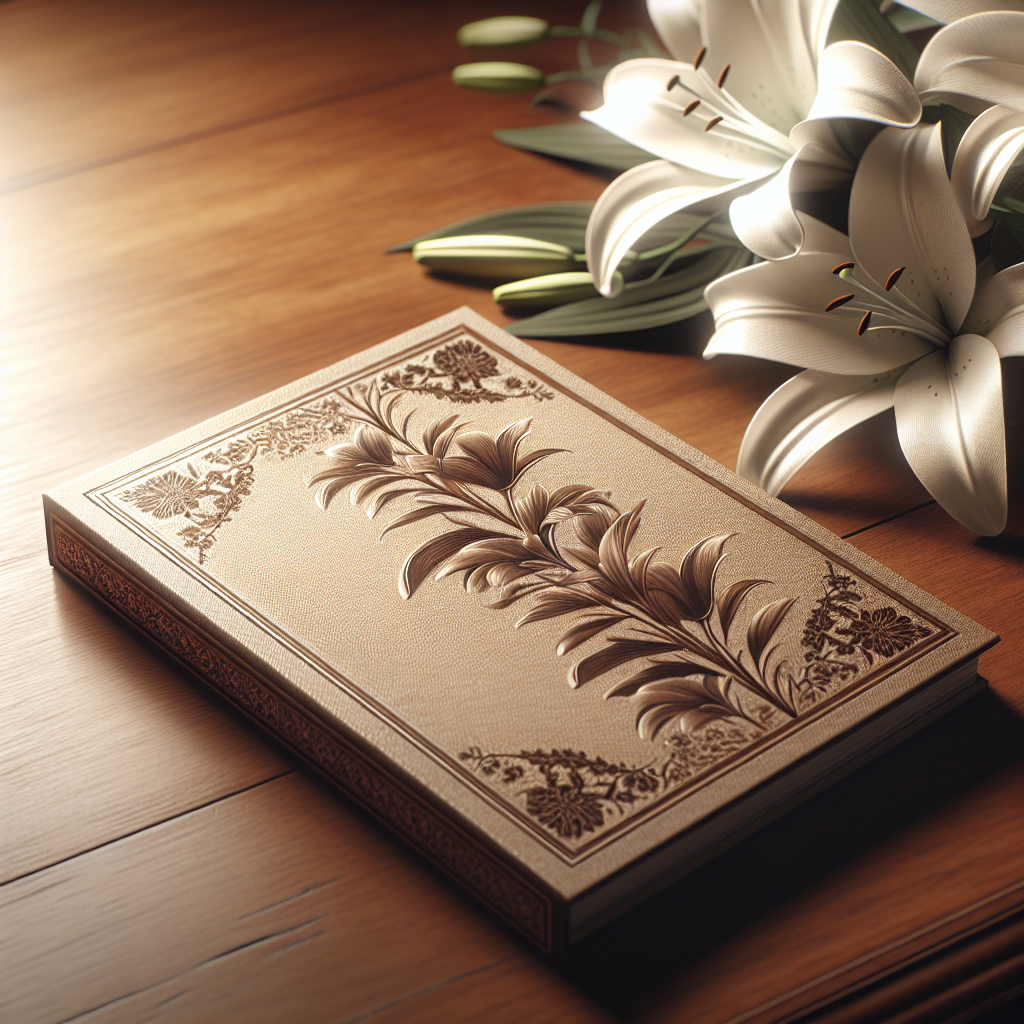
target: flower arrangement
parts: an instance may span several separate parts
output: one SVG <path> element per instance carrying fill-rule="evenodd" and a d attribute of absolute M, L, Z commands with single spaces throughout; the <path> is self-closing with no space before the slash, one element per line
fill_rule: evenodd
<path fill-rule="evenodd" d="M 441 272 L 468 274 L 496 283 L 495 298 L 511 313 L 535 312 L 508 328 L 522 337 L 558 337 L 635 330 L 676 322 L 710 307 L 716 328 L 704 356 L 731 353 L 771 359 L 804 368 L 763 403 L 744 436 L 736 470 L 774 495 L 821 446 L 864 419 L 893 407 L 901 446 L 919 480 L 950 515 L 979 534 L 996 535 L 1006 526 L 1007 492 L 1001 359 L 1024 355 L 1024 6 L 1020 0 L 916 0 L 903 6 L 875 0 L 648 0 L 648 11 L 668 57 L 645 35 L 628 38 L 597 29 L 599 4 L 589 4 L 579 27 L 551 27 L 538 19 L 491 19 L 464 27 L 459 40 L 468 45 L 531 43 L 563 34 L 580 40 L 580 80 L 603 84 L 603 104 L 583 114 L 583 125 L 546 126 L 559 145 L 536 135 L 505 142 L 622 169 L 595 204 L 567 203 L 500 211 L 441 229 L 406 244 L 418 261 Z M 453 76 L 460 85 L 511 89 L 514 69 L 466 65 Z M 545 87 L 537 99 L 547 102 L 559 77 L 519 72 L 515 88 Z M 619 46 L 617 58 L 597 65 L 588 55 L 591 40 Z M 581 128 L 589 141 L 573 149 L 570 129 Z"/>

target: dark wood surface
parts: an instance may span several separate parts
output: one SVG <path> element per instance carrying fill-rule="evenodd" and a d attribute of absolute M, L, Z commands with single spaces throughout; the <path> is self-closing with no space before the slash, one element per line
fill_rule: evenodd
<path fill-rule="evenodd" d="M 3 670 L 0 686 L 0 1020 L 19 1021 L 486 1021 L 950 1020 L 993 1006 L 1020 985 L 1024 675 L 1021 492 L 1005 536 L 980 541 L 933 505 L 898 453 L 891 416 L 882 416 L 830 445 L 795 478 L 784 499 L 1004 638 L 980 665 L 991 688 L 585 943 L 566 972 L 554 972 L 340 798 L 306 775 L 207 692 L 47 566 L 39 493 L 463 303 L 504 324 L 487 291 L 431 277 L 387 246 L 471 213 L 528 202 L 597 198 L 604 182 L 578 169 L 498 146 L 489 131 L 553 119 L 519 98 L 458 91 L 448 83 L 460 23 L 509 10 L 502 4 L 17 0 L 0 4 L 0 126 L 5 320 L 2 470 Z M 788 370 L 749 359 L 700 359 L 707 319 L 681 329 L 596 345 L 538 342 L 536 348 L 730 467 L 747 420 Z M 1021 371 L 1008 361 L 1011 479 L 1022 479 Z M 526 2 L 515 10 L 574 22 L 583 4 Z M 529 57 L 555 71 L 572 59 L 564 47 Z M 609 9 L 610 24 L 639 16 L 623 4 Z"/>

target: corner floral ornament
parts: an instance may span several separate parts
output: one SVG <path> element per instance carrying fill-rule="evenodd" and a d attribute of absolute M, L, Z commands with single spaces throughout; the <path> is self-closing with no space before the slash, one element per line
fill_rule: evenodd
<path fill-rule="evenodd" d="M 1007 499 L 1001 358 L 1024 355 L 1024 263 L 1016 263 L 979 282 L 970 234 L 945 168 L 940 124 L 882 131 L 866 150 L 854 180 L 849 211 L 850 237 L 800 213 L 805 238 L 796 257 L 763 263 L 717 280 L 706 290 L 717 328 L 704 356 L 729 353 L 757 356 L 808 367 L 769 397 L 751 421 L 740 449 L 737 472 L 774 494 L 825 443 L 864 419 L 894 406 L 900 443 L 913 470 L 932 495 L 953 517 L 977 533 L 994 536 L 1006 526 Z M 1003 179 L 1006 149 L 995 146 L 976 165 L 982 177 Z"/>

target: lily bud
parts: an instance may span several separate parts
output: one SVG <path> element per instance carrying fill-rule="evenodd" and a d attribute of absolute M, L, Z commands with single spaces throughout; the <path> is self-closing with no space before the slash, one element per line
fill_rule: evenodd
<path fill-rule="evenodd" d="M 576 267 L 580 261 L 569 247 L 543 241 L 515 236 L 493 235 L 466 235 L 426 240 L 415 244 L 412 250 L 414 260 L 440 272 L 476 277 L 494 281 L 515 281 L 540 275 L 567 271 Z"/>
<path fill-rule="evenodd" d="M 590 273 L 577 271 L 550 274 L 500 285 L 492 291 L 494 300 L 509 310 L 550 308 L 599 296 Z"/>
<path fill-rule="evenodd" d="M 457 32 L 457 43 L 462 47 L 481 46 L 506 46 L 525 45 L 541 41 L 546 37 L 550 27 L 547 22 L 539 18 L 522 16 L 501 16 L 488 18 L 463 25 Z"/>
<path fill-rule="evenodd" d="M 503 92 L 531 91 L 541 88 L 545 83 L 544 73 L 538 69 L 527 65 L 509 62 L 479 62 L 456 66 L 452 72 L 452 82 L 457 85 L 480 90 Z"/>

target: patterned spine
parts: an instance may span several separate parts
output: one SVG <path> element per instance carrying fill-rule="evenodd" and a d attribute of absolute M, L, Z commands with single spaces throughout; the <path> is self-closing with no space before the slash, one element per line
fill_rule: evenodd
<path fill-rule="evenodd" d="M 352 744 L 328 729 L 179 615 L 48 512 L 52 565 L 73 577 L 210 686 L 275 735 L 288 748 L 319 771 L 502 918 L 547 953 L 555 951 L 551 898 L 534 888 Z"/>

